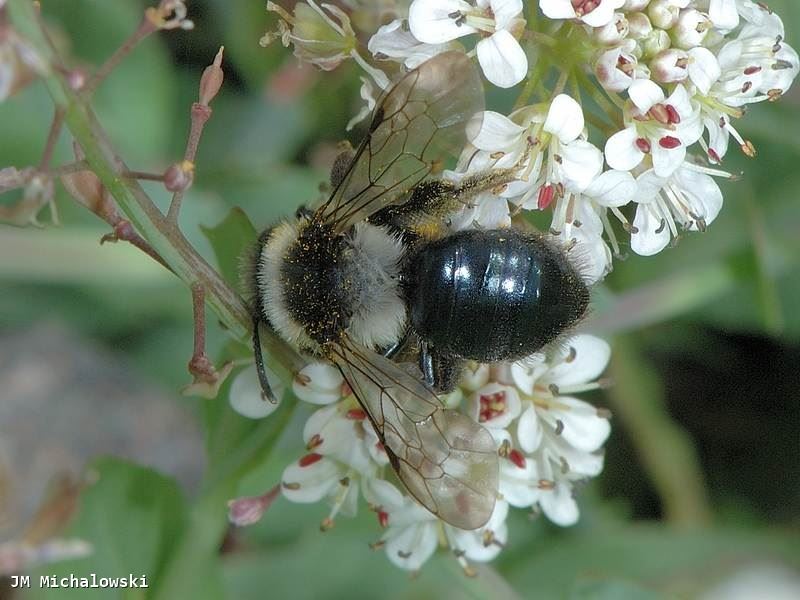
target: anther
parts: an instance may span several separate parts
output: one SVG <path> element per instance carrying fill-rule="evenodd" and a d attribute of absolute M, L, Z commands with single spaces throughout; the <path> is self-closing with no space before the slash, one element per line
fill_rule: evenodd
<path fill-rule="evenodd" d="M 754 145 L 750 140 L 746 140 L 740 147 L 743 153 L 747 156 L 753 159 L 757 155 L 757 151 Z"/>
<path fill-rule="evenodd" d="M 559 436 L 563 433 L 564 429 L 564 424 L 562 420 L 558 419 L 556 421 L 555 436 Z"/>
<path fill-rule="evenodd" d="M 548 389 L 553 396 L 558 396 L 559 394 L 559 387 L 554 383 L 552 383 L 548 385 Z"/>
<path fill-rule="evenodd" d="M 564 361 L 564 362 L 569 363 L 568 364 L 573 362 L 576 359 L 577 355 L 577 351 L 575 347 L 570 345 L 569 349 L 568 354 Z"/>
<path fill-rule="evenodd" d="M 335 524 L 334 520 L 329 517 L 325 517 L 320 524 L 320 532 L 326 532 L 332 529 Z"/>
<path fill-rule="evenodd" d="M 306 467 L 311 465 L 317 462 L 322 459 L 322 455 L 315 453 L 311 453 L 304 456 L 299 459 L 298 463 L 300 467 Z"/>
<path fill-rule="evenodd" d="M 636 139 L 635 144 L 638 149 L 642 152 L 646 154 L 650 153 L 651 149 L 651 145 L 649 141 L 645 138 L 640 137 Z"/>
<path fill-rule="evenodd" d="M 524 469 L 526 466 L 526 459 L 524 455 L 517 449 L 512 449 L 508 455 L 508 459 L 516 466 L 521 469 Z"/>
<path fill-rule="evenodd" d="M 667 224 L 665 219 L 663 218 L 662 218 L 659 226 L 654 233 L 658 234 L 662 233 L 665 229 Z"/>
<path fill-rule="evenodd" d="M 669 149 L 675 149 L 681 145 L 681 140 L 673 136 L 663 136 L 659 141 L 659 145 L 664 148 Z"/>

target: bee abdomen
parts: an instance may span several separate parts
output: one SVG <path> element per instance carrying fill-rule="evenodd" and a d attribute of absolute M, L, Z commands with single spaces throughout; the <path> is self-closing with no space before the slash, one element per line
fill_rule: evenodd
<path fill-rule="evenodd" d="M 405 267 L 406 293 L 412 326 L 417 334 L 441 353 L 486 362 L 518 359 L 536 352 L 582 318 L 588 306 L 589 293 L 579 274 L 563 253 L 540 236 L 511 229 L 467 230 L 425 245 L 409 259 Z"/>

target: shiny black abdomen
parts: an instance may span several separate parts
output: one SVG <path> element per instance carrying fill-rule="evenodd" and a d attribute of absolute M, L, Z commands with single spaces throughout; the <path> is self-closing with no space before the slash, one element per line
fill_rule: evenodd
<path fill-rule="evenodd" d="M 580 320 L 586 312 L 589 300 L 588 289 L 563 252 L 539 235 L 508 228 L 495 230 L 466 230 L 425 245 L 408 257 L 404 270 L 405 290 L 412 326 L 421 339 L 443 354 L 487 362 L 517 359 L 534 353 Z"/>

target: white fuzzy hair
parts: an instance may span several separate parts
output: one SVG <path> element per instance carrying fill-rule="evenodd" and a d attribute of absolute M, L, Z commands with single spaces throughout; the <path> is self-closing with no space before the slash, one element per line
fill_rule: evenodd
<path fill-rule="evenodd" d="M 403 253 L 402 242 L 384 228 L 364 223 L 355 226 L 353 235 L 348 239 L 351 251 L 342 267 L 346 269 L 342 276 L 354 283 L 348 303 L 353 312 L 347 332 L 351 339 L 370 349 L 389 346 L 398 341 L 403 333 L 406 321 L 406 307 L 399 288 L 400 261 Z M 287 303 L 292 301 L 286 296 L 280 272 L 284 260 L 291 246 L 298 238 L 300 221 L 279 223 L 271 233 L 258 258 L 258 291 L 262 297 L 265 316 L 281 337 L 296 347 L 313 353 L 319 347 L 306 333 L 303 326 L 291 317 Z"/>

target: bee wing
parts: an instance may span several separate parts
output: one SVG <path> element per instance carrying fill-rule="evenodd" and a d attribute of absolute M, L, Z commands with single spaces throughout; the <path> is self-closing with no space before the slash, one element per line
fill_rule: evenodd
<path fill-rule="evenodd" d="M 498 484 L 498 456 L 493 438 L 486 429 L 465 415 L 442 407 L 435 395 L 422 383 L 387 359 L 367 349 L 346 341 L 333 349 L 333 359 L 358 400 L 368 414 L 397 474 L 411 495 L 431 512 L 455 527 L 470 530 L 486 525 L 494 509 Z"/>
<path fill-rule="evenodd" d="M 405 75 L 382 96 L 375 109 L 369 131 L 329 199 L 317 211 L 324 221 L 333 224 L 338 233 L 387 206 L 401 202 L 405 194 L 435 170 L 441 168 L 446 157 L 460 152 L 466 140 L 466 126 L 483 108 L 483 93 L 479 73 L 468 57 L 459 52 L 447 52 L 433 57 Z"/>

